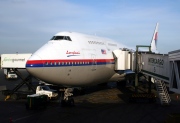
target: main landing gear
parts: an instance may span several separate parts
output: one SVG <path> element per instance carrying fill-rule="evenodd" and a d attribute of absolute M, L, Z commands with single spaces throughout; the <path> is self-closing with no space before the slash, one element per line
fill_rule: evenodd
<path fill-rule="evenodd" d="M 60 101 L 62 107 L 63 106 L 74 106 L 74 100 L 71 96 L 73 95 L 72 91 L 73 93 L 73 88 L 68 88 L 64 89 L 60 89 L 61 92 L 65 92 L 63 93 L 62 93 Z"/>

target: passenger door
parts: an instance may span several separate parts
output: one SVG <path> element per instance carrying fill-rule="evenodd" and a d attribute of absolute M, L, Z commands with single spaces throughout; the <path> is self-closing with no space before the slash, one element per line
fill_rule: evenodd
<path fill-rule="evenodd" d="M 97 67 L 97 63 L 96 56 L 95 54 L 91 54 L 92 64 L 92 71 L 95 71 Z"/>

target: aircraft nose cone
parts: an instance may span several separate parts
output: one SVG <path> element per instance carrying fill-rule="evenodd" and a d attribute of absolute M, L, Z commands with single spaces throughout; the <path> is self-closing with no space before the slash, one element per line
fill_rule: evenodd
<path fill-rule="evenodd" d="M 33 54 L 26 63 L 26 68 L 29 73 L 34 76 L 38 78 L 41 78 L 43 70 L 43 64 L 42 60 L 38 55 L 34 54 Z"/>

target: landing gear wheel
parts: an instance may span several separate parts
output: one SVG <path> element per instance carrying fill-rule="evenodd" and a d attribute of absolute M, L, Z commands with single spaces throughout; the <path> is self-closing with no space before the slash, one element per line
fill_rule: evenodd
<path fill-rule="evenodd" d="M 70 106 L 74 106 L 74 99 L 72 98 L 71 97 L 68 101 L 68 105 Z"/>
<path fill-rule="evenodd" d="M 74 106 L 74 100 L 71 96 L 73 95 L 72 91 L 73 93 L 73 89 L 71 88 L 65 88 L 67 89 L 63 89 L 59 91 L 64 91 L 63 97 L 61 97 L 61 99 L 60 103 L 62 107 L 65 106 Z"/>
<path fill-rule="evenodd" d="M 18 99 L 18 95 L 17 94 L 13 94 L 12 96 L 11 94 L 11 99 L 16 100 Z"/>
<path fill-rule="evenodd" d="M 71 98 L 68 100 L 64 100 L 62 99 L 60 103 L 62 107 L 67 106 L 74 106 L 74 100 L 75 99 Z"/>
<path fill-rule="evenodd" d="M 60 103 L 62 107 L 66 106 L 66 101 L 62 99 L 61 99 Z"/>

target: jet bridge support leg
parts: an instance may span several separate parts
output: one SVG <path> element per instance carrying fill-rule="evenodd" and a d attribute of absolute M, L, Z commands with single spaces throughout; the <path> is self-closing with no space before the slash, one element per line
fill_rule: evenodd
<path fill-rule="evenodd" d="M 135 66 L 136 64 L 135 75 L 135 93 L 138 93 L 138 88 L 139 76 L 138 75 L 140 71 L 139 70 L 139 61 L 138 63 L 139 57 L 139 53 L 138 55 L 140 46 L 141 48 L 145 48 L 145 47 L 149 49 L 149 52 L 151 52 L 151 46 L 141 45 L 137 45 L 136 48 L 136 62 Z"/>
<path fill-rule="evenodd" d="M 149 95 L 151 92 L 152 85 L 151 87 L 152 83 L 151 82 L 151 77 L 149 75 L 148 80 L 149 85 L 148 90 Z"/>
<path fill-rule="evenodd" d="M 135 93 L 138 93 L 138 80 L 139 82 L 138 78 L 138 74 L 136 72 L 135 79 Z"/>

